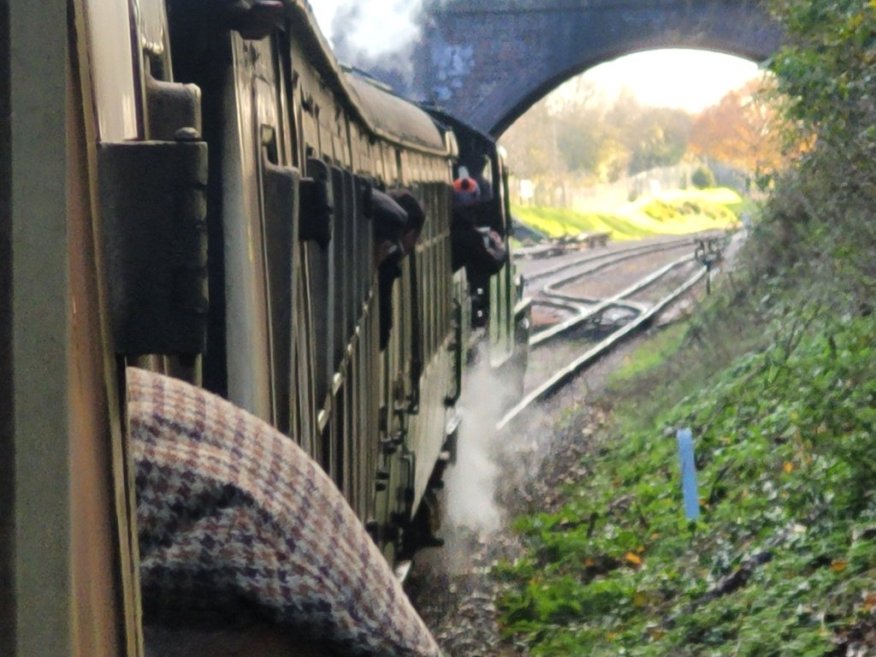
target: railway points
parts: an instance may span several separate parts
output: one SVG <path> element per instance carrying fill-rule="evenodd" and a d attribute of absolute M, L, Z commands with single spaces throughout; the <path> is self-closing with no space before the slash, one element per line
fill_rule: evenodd
<path fill-rule="evenodd" d="M 620 343 L 652 322 L 661 313 L 710 273 L 711 267 L 697 266 L 703 262 L 697 255 L 705 248 L 719 261 L 724 242 L 717 234 L 674 240 L 659 246 L 634 246 L 610 257 L 606 254 L 571 263 L 567 262 L 540 270 L 540 278 L 547 279 L 540 287 L 536 301 L 561 310 L 570 316 L 534 333 L 530 339 L 530 345 L 538 355 L 531 360 L 539 364 L 529 369 L 524 397 L 499 420 L 496 430 L 503 431 L 530 407 L 554 394 L 582 371 L 594 364 Z M 601 299 L 594 299 L 584 281 L 598 275 L 603 282 L 611 280 L 611 269 L 637 259 L 644 262 L 655 258 L 658 263 L 645 266 L 646 273 L 628 285 Z"/>

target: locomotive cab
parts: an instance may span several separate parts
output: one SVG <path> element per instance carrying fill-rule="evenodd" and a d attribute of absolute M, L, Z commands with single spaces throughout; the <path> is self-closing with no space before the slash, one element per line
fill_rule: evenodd
<path fill-rule="evenodd" d="M 528 358 L 528 342 L 530 330 L 531 300 L 522 296 L 523 283 L 510 257 L 506 257 L 500 269 L 491 275 L 469 271 L 468 284 L 471 302 L 469 317 L 475 341 L 483 334 L 486 338 L 489 365 L 519 389 L 510 393 L 522 392 L 522 384 Z M 511 253 L 510 239 L 513 234 L 508 191 L 508 174 L 504 161 L 504 152 L 494 139 L 456 117 L 430 106 L 426 108 L 439 122 L 452 130 L 458 143 L 458 158 L 453 170 L 455 180 L 462 174 L 472 177 L 477 182 L 480 197 L 474 207 L 475 222 L 480 229 L 491 231 L 501 239 L 506 255 Z"/>

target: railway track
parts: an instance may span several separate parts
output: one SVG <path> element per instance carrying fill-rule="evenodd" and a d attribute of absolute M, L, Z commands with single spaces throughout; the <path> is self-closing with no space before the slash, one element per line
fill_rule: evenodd
<path fill-rule="evenodd" d="M 694 257 L 691 253 L 660 267 L 621 291 L 600 301 L 594 301 L 578 294 L 563 291 L 553 284 L 545 288 L 543 294 L 549 297 L 549 303 L 588 304 L 578 315 L 535 333 L 529 340 L 530 347 L 539 347 L 581 325 L 593 320 L 612 308 L 624 308 L 643 313 L 648 308 L 645 304 L 630 299 L 636 294 L 654 285 L 674 270 L 694 261 Z M 576 274 L 575 279 L 581 278 Z"/>
<path fill-rule="evenodd" d="M 586 274 L 623 261 L 631 258 L 676 248 L 682 245 L 693 244 L 690 237 L 681 238 L 642 245 L 638 245 L 620 249 L 615 249 L 593 254 L 589 253 L 572 259 L 563 258 L 560 263 L 538 267 L 527 272 L 526 277 L 527 285 L 531 292 L 540 289 L 539 281 L 546 279 L 554 281 L 561 272 L 568 272 L 577 268 L 586 268 L 581 271 L 571 273 Z"/>
<path fill-rule="evenodd" d="M 618 252 L 601 254 L 546 268 L 529 278 L 549 279 L 540 288 L 535 303 L 556 309 L 569 316 L 530 337 L 530 349 L 541 351 L 550 343 L 558 353 L 556 358 L 530 359 L 542 364 L 559 360 L 562 365 L 540 379 L 541 383 L 526 388 L 524 396 L 497 424 L 497 430 L 503 430 L 530 406 L 549 397 L 605 355 L 621 342 L 649 324 L 653 319 L 707 275 L 707 269 L 698 263 L 695 254 L 695 240 L 687 238 L 659 244 L 635 247 Z M 575 289 L 580 281 L 614 265 L 655 253 L 686 248 L 689 252 L 657 267 L 620 291 L 601 299 L 591 298 Z M 582 332 L 590 333 L 582 340 L 580 336 Z"/>

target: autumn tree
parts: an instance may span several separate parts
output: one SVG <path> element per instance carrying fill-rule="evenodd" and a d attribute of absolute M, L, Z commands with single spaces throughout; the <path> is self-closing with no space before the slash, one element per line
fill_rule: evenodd
<path fill-rule="evenodd" d="M 770 99 L 769 84 L 761 80 L 753 80 L 741 88 L 728 93 L 715 105 L 703 111 L 696 119 L 693 125 L 690 143 L 692 153 L 716 160 L 749 172 L 774 170 L 780 167 L 782 160 L 782 144 L 779 127 L 780 115 L 775 105 Z"/>
<path fill-rule="evenodd" d="M 586 86 L 563 98 L 549 97 L 539 102 L 503 135 L 502 140 L 509 153 L 509 162 L 513 170 L 522 177 L 534 178 L 566 172 L 611 181 L 655 167 L 672 165 L 679 162 L 686 152 L 692 120 L 688 114 L 680 110 L 642 106 L 630 91 L 626 90 L 610 104 L 593 92 L 592 87 Z"/>

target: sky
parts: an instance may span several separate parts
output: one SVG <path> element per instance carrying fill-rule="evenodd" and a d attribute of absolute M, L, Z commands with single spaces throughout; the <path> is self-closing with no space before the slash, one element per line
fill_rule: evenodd
<path fill-rule="evenodd" d="M 710 51 L 679 49 L 664 49 L 631 54 L 597 66 L 582 74 L 584 78 L 593 81 L 608 97 L 615 96 L 625 87 L 630 89 L 642 104 L 663 107 L 679 108 L 695 113 L 715 104 L 728 92 L 763 74 L 755 63 L 738 57 Z M 558 89 L 557 93 L 562 94 L 564 89 Z"/>
<path fill-rule="evenodd" d="M 725 94 L 760 74 L 755 63 L 731 55 L 697 50 L 669 49 L 632 54 L 597 66 L 582 74 L 595 82 L 608 98 L 613 98 L 625 87 L 632 91 L 642 104 L 683 109 L 695 113 L 718 102 Z M 336 22 L 342 22 L 345 38 L 344 48 L 360 52 L 372 58 L 388 53 L 417 38 L 419 34 L 414 18 L 422 0 L 309 0 L 320 27 L 330 41 Z M 568 93 L 574 83 L 556 90 L 560 94 Z M 353 65 L 362 62 L 347 61 Z"/>

